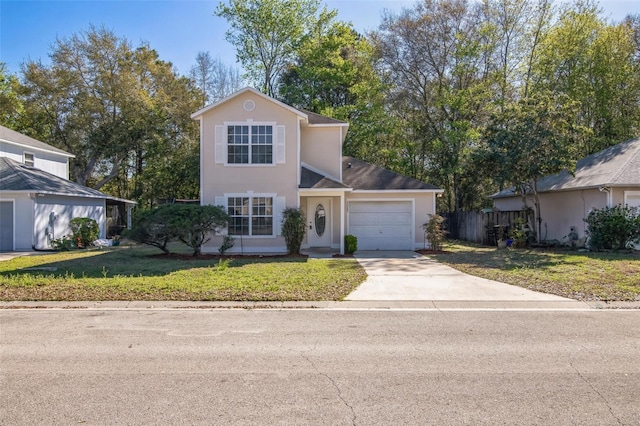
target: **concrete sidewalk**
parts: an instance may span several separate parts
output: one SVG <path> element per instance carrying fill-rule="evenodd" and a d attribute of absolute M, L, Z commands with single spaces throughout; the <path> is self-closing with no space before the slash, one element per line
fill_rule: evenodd
<path fill-rule="evenodd" d="M 519 287 L 469 275 L 456 270 L 415 252 L 407 251 L 372 251 L 368 252 L 357 252 L 355 257 L 369 275 L 365 282 L 347 296 L 346 301 L 477 301 L 550 302 L 566 302 L 575 300 L 529 290 Z"/>

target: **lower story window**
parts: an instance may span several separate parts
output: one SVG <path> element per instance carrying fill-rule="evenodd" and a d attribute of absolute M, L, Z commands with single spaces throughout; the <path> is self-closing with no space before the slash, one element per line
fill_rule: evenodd
<path fill-rule="evenodd" d="M 269 236 L 273 235 L 273 198 L 269 197 L 229 197 L 227 201 L 229 220 L 228 235 Z"/>

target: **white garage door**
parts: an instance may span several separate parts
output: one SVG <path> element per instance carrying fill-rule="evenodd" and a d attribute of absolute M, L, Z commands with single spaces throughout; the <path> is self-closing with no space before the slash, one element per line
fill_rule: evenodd
<path fill-rule="evenodd" d="M 353 201 L 349 202 L 349 212 L 348 233 L 358 237 L 358 250 L 414 250 L 413 234 L 412 205 L 411 201 L 378 201 L 374 202 Z"/>

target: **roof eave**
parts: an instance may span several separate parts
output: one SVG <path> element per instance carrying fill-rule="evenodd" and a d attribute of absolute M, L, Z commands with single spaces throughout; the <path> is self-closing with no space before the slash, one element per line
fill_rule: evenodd
<path fill-rule="evenodd" d="M 57 151 L 55 150 L 51 150 L 22 143 L 9 140 L 0 137 L 0 142 L 7 143 L 9 144 L 26 148 L 29 150 L 35 150 L 48 153 L 64 156 L 70 158 L 75 158 L 76 156 L 72 154 L 62 150 Z"/>
<path fill-rule="evenodd" d="M 302 118 L 308 120 L 307 114 L 277 100 L 251 87 L 248 86 L 222 99 L 191 114 L 191 119 L 199 119 L 202 115 L 211 110 L 216 108 L 229 101 L 247 92 L 251 93 L 282 107 Z"/>

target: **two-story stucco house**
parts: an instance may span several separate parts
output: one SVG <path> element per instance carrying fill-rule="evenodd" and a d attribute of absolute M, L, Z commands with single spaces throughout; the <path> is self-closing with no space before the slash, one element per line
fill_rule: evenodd
<path fill-rule="evenodd" d="M 0 251 L 13 251 L 46 250 L 52 248 L 51 241 L 72 233 L 68 222 L 75 217 L 88 217 L 96 220 L 100 228 L 100 237 L 104 239 L 107 235 L 107 223 L 111 222 L 116 225 L 127 219 L 129 211 L 135 203 L 131 201 L 115 198 L 96 190 L 69 181 L 69 158 L 75 157 L 69 153 L 0 125 Z"/>
<path fill-rule="evenodd" d="M 231 217 L 226 232 L 235 238 L 235 245 L 230 252 L 258 253 L 286 253 L 285 242 L 281 235 L 282 211 L 287 207 L 301 207 L 307 216 L 307 230 L 303 248 L 328 248 L 344 253 L 344 235 L 351 234 L 357 236 L 359 250 L 411 250 L 424 247 L 425 239 L 422 225 L 428 221 L 428 214 L 435 213 L 436 195 L 442 191 L 434 186 L 349 157 L 342 156 L 342 147 L 348 128 L 347 123 L 294 108 L 250 88 L 245 88 L 232 95 L 192 114 L 192 118 L 200 122 L 201 205 L 222 205 Z M 208 252 L 216 251 L 222 239 L 216 236 L 202 250 Z"/>

